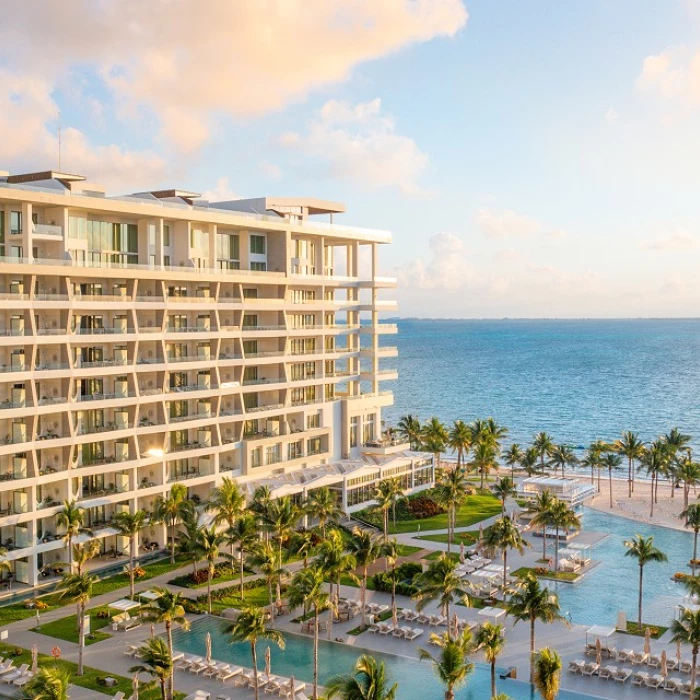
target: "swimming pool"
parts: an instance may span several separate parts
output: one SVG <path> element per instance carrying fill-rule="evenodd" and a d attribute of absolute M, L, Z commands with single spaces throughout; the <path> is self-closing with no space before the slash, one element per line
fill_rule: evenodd
<path fill-rule="evenodd" d="M 175 630 L 173 634 L 175 648 L 183 652 L 205 656 L 205 634 L 210 631 L 212 639 L 212 658 L 250 668 L 252 664 L 250 646 L 245 643 L 229 644 L 222 630 L 229 624 L 217 618 L 205 616 L 193 622 L 190 631 Z M 442 700 L 445 691 L 434 675 L 430 664 L 410 658 L 374 652 L 367 652 L 386 664 L 392 682 L 399 682 L 398 700 Z M 310 684 L 314 681 L 312 661 L 313 643 L 311 638 L 284 632 L 286 647 L 281 651 L 276 645 L 265 642 L 259 643 L 258 660 L 259 667 L 263 669 L 265 649 L 270 645 L 272 672 L 287 677 L 291 676 Z M 322 685 L 335 675 L 350 672 L 363 649 L 321 639 L 319 647 L 319 680 Z M 490 696 L 490 669 L 482 664 L 477 664 L 466 685 L 457 691 L 455 700 L 483 700 Z M 498 679 L 498 690 L 508 695 L 513 700 L 532 700 L 541 696 L 533 694 L 529 684 L 519 681 Z M 585 700 L 587 696 L 562 690 L 558 700 Z"/>
<path fill-rule="evenodd" d="M 592 559 L 602 562 L 577 583 L 571 584 L 548 582 L 549 587 L 558 591 L 562 612 L 570 612 L 573 622 L 584 624 L 615 624 L 620 610 L 627 613 L 628 619 L 637 621 L 638 567 L 636 559 L 625 556 L 624 541 L 637 534 L 654 537 L 654 544 L 668 556 L 668 563 L 649 563 L 644 570 L 644 622 L 667 625 L 673 617 L 674 609 L 684 594 L 684 588 L 670 579 L 676 571 L 689 571 L 688 562 L 692 555 L 692 534 L 660 526 L 650 525 L 586 508 L 584 512 L 583 523 L 585 530 L 609 534 L 592 548 Z"/>

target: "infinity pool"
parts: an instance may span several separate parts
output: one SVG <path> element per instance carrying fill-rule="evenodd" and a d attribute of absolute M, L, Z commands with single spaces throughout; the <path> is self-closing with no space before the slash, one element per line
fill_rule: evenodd
<path fill-rule="evenodd" d="M 668 563 L 650 563 L 644 567 L 644 617 L 646 622 L 667 625 L 673 617 L 674 609 L 684 594 L 683 586 L 670 580 L 676 571 L 689 572 L 688 563 L 692 555 L 692 534 L 660 526 L 650 525 L 586 508 L 583 519 L 584 529 L 609 535 L 593 547 L 592 559 L 602 562 L 576 584 L 550 583 L 550 587 L 558 592 L 562 610 L 571 614 L 573 622 L 584 624 L 616 624 L 618 611 L 624 611 L 631 620 L 637 620 L 638 580 L 638 567 L 636 559 L 625 556 L 624 541 L 638 535 L 654 537 L 654 544 L 668 556 Z"/>
<path fill-rule="evenodd" d="M 189 631 L 175 630 L 174 635 L 174 647 L 183 652 L 205 656 L 205 634 L 210 631 L 212 639 L 212 657 L 218 660 L 252 668 L 252 659 L 249 645 L 244 643 L 229 644 L 223 631 L 227 624 L 214 617 L 203 617 L 193 623 Z M 430 664 L 406 657 L 367 651 L 379 661 L 384 661 L 389 672 L 391 681 L 399 683 L 398 700 L 442 700 L 445 691 L 434 675 Z M 280 650 L 276 645 L 265 642 L 258 645 L 258 666 L 263 669 L 265 649 L 270 645 L 272 673 L 301 680 L 309 684 L 313 682 L 312 639 L 300 635 L 285 633 L 286 649 Z M 319 680 L 322 685 L 335 675 L 350 673 L 362 649 L 337 643 L 321 640 L 319 648 Z M 477 664 L 466 685 L 457 691 L 455 700 L 483 700 L 490 696 L 490 675 L 488 666 Z M 498 690 L 508 695 L 513 700 L 532 700 L 541 696 L 533 693 L 529 684 L 519 681 L 498 679 Z M 584 695 L 562 691 L 559 695 L 559 700 L 586 700 Z"/>

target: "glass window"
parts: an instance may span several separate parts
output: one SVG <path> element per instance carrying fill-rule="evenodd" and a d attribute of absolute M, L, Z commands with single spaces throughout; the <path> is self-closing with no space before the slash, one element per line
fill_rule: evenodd
<path fill-rule="evenodd" d="M 22 211 L 10 211 L 10 234 L 22 234 Z"/>
<path fill-rule="evenodd" d="M 266 263 L 262 262 L 251 262 L 250 265 L 250 270 L 253 271 L 266 271 L 267 267 Z"/>
<path fill-rule="evenodd" d="M 350 448 L 357 447 L 358 443 L 359 425 L 359 417 L 356 416 L 351 418 L 350 429 Z"/>
<path fill-rule="evenodd" d="M 257 235 L 250 235 L 250 250 L 251 254 L 259 254 L 264 255 L 266 252 L 266 240 L 265 236 Z"/>

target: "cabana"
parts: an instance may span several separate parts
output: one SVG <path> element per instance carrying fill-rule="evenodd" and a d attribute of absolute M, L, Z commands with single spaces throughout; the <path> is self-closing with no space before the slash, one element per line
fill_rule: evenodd
<path fill-rule="evenodd" d="M 125 599 L 120 599 L 108 605 L 108 607 L 113 608 L 123 613 L 140 607 L 140 603 L 124 598 Z"/>
<path fill-rule="evenodd" d="M 575 552 L 574 558 L 584 565 L 589 563 L 592 557 L 591 554 L 592 546 L 588 544 L 574 542 L 567 544 L 567 549 L 572 550 Z"/>
<path fill-rule="evenodd" d="M 112 617 L 112 631 L 126 631 L 139 627 L 141 623 L 139 619 L 130 617 L 129 611 L 137 609 L 141 607 L 141 603 L 124 598 L 111 603 L 108 607 L 120 611 Z"/>
<path fill-rule="evenodd" d="M 596 625 L 586 630 L 586 650 L 590 649 L 595 650 L 597 640 L 600 640 L 601 649 L 607 652 L 610 652 L 609 640 L 610 636 L 614 634 L 616 630 L 614 626 L 610 627 L 601 625 Z"/>
<path fill-rule="evenodd" d="M 150 589 L 145 591 L 138 594 L 137 595 L 139 599 L 144 599 L 148 604 L 160 598 L 162 594 L 158 593 Z"/>
<path fill-rule="evenodd" d="M 506 610 L 496 607 L 485 607 L 478 611 L 478 616 L 484 617 L 490 620 L 495 621 L 506 615 Z"/>

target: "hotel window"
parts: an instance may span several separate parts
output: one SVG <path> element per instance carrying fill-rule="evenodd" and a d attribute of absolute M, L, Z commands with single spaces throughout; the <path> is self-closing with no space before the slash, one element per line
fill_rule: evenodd
<path fill-rule="evenodd" d="M 188 385 L 188 378 L 186 372 L 172 372 L 170 375 L 170 383 L 169 385 L 171 389 L 177 389 Z"/>
<path fill-rule="evenodd" d="M 168 286 L 168 297 L 188 297 L 188 291 L 186 286 Z"/>
<path fill-rule="evenodd" d="M 278 443 L 277 445 L 267 446 L 265 458 L 267 466 L 268 465 L 277 463 L 281 460 L 280 455 L 280 446 Z"/>
<path fill-rule="evenodd" d="M 307 455 L 316 455 L 322 453 L 322 438 L 318 437 L 307 439 Z"/>
<path fill-rule="evenodd" d="M 10 211 L 10 235 L 17 235 L 22 233 L 22 211 Z"/>
<path fill-rule="evenodd" d="M 171 244 L 170 231 L 170 226 L 166 224 L 166 225 L 163 226 L 163 246 L 168 248 Z"/>
<path fill-rule="evenodd" d="M 165 267 L 170 267 L 171 265 L 171 256 L 169 255 L 164 255 L 163 258 L 163 263 Z"/>
<path fill-rule="evenodd" d="M 170 433 L 170 441 L 171 449 L 181 447 L 188 443 L 188 430 L 177 430 Z"/>
<path fill-rule="evenodd" d="M 359 425 L 359 416 L 355 416 L 351 418 L 350 427 L 350 447 L 352 448 L 357 447 L 358 443 Z"/>
<path fill-rule="evenodd" d="M 293 339 L 291 342 L 291 355 L 311 354 L 315 352 L 315 339 L 311 338 L 307 338 L 305 339 Z"/>
<path fill-rule="evenodd" d="M 258 326 L 258 319 L 257 315 L 246 314 L 243 318 L 243 328 L 254 328 Z"/>
<path fill-rule="evenodd" d="M 299 458 L 303 456 L 303 444 L 301 440 L 296 442 L 288 444 L 288 460 L 291 460 Z"/>
<path fill-rule="evenodd" d="M 170 418 L 182 418 L 188 416 L 188 404 L 186 400 L 176 401 L 170 402 Z"/>
<path fill-rule="evenodd" d="M 217 258 L 220 269 L 240 269 L 239 235 L 235 234 L 217 233 Z"/>
<path fill-rule="evenodd" d="M 252 382 L 258 380 L 258 367 L 247 367 L 244 369 L 243 380 L 245 382 Z"/>
<path fill-rule="evenodd" d="M 148 238 L 149 246 L 153 248 L 156 246 L 156 228 L 155 224 L 150 223 L 152 224 L 148 224 Z"/>
<path fill-rule="evenodd" d="M 267 264 L 263 262 L 251 262 L 250 265 L 250 270 L 253 271 L 266 271 L 267 269 Z"/>
<path fill-rule="evenodd" d="M 69 237 L 79 239 L 87 239 L 87 219 L 80 217 L 69 217 Z"/>
<path fill-rule="evenodd" d="M 187 328 L 187 316 L 183 314 L 173 314 L 169 316 L 168 322 L 170 330 L 177 330 Z"/>
<path fill-rule="evenodd" d="M 264 255 L 266 252 L 266 240 L 265 236 L 257 235 L 250 235 L 250 253 L 255 254 Z"/>
<path fill-rule="evenodd" d="M 258 299 L 258 288 L 243 288 L 243 299 Z"/>
<path fill-rule="evenodd" d="M 373 441 L 375 438 L 375 417 L 373 413 L 364 417 L 363 428 L 363 443 L 367 443 Z"/>
<path fill-rule="evenodd" d="M 5 256 L 5 220 L 4 211 L 0 208 L 0 256 Z"/>
<path fill-rule="evenodd" d="M 258 351 L 258 340 L 243 340 L 243 351 L 246 356 L 250 356 L 257 355 Z"/>
<path fill-rule="evenodd" d="M 321 416 L 320 412 L 316 412 L 307 416 L 307 430 L 310 430 L 320 428 L 321 424 Z"/>
<path fill-rule="evenodd" d="M 325 387 L 325 391 L 324 395 L 326 400 L 334 400 L 335 398 L 335 385 L 333 384 L 326 384 Z"/>
<path fill-rule="evenodd" d="M 256 468 L 262 466 L 262 447 L 256 447 L 251 452 L 251 467 Z"/>
<path fill-rule="evenodd" d="M 180 343 L 174 343 L 170 345 L 170 349 L 168 355 L 168 360 L 174 360 L 183 359 L 187 358 L 187 345 Z"/>
<path fill-rule="evenodd" d="M 244 408 L 248 410 L 248 409 L 257 408 L 259 404 L 259 397 L 258 393 L 243 394 L 243 400 Z"/>

